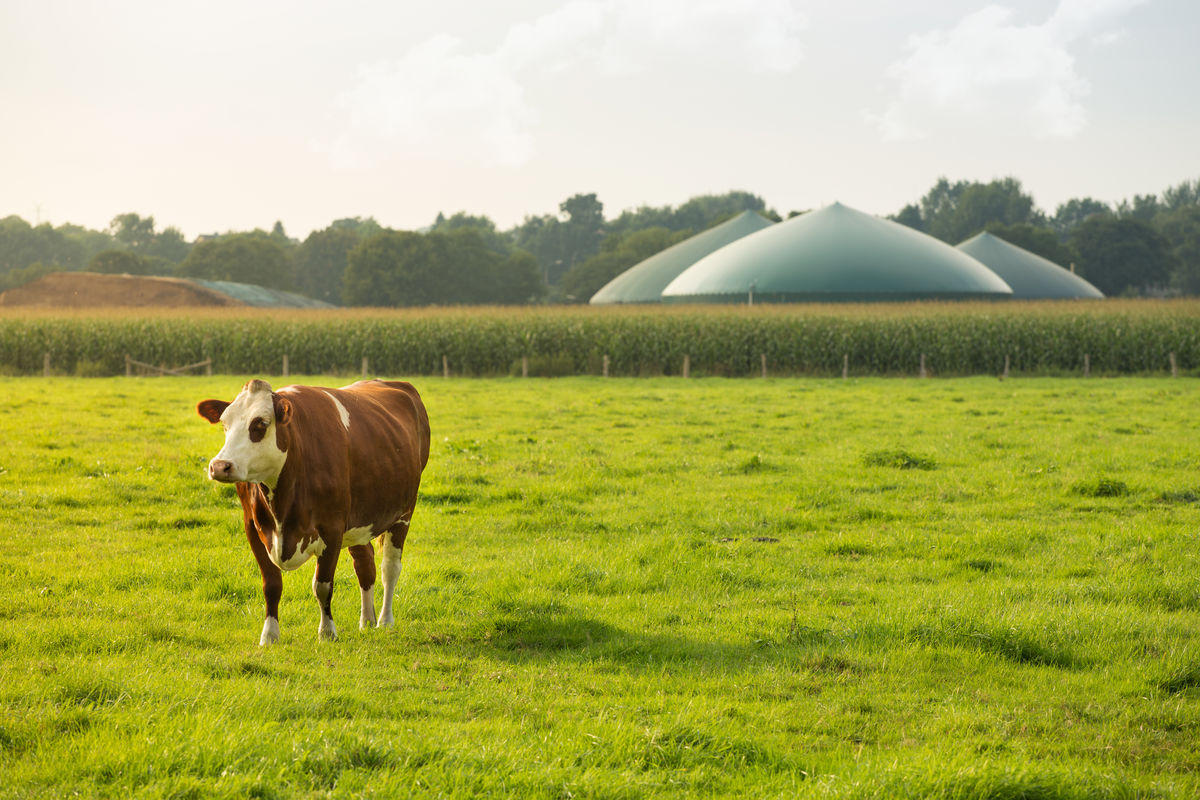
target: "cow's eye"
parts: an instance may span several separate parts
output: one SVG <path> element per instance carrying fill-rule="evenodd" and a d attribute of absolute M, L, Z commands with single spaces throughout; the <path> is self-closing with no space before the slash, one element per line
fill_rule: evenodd
<path fill-rule="evenodd" d="M 261 441 L 265 434 L 268 427 L 268 422 L 260 418 L 257 418 L 249 423 L 249 434 L 252 442 L 256 442 Z"/>

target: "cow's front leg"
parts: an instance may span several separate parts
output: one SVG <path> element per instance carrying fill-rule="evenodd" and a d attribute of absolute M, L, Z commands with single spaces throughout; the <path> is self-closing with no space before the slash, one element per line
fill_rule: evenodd
<path fill-rule="evenodd" d="M 248 519 L 246 525 L 247 538 L 261 572 L 263 584 L 263 593 L 265 604 L 265 617 L 259 644 L 263 646 L 275 643 L 279 638 L 278 608 L 283 586 L 281 570 L 270 559 L 256 529 Z"/>
<path fill-rule="evenodd" d="M 374 628 L 376 624 L 376 617 L 374 603 L 374 585 L 376 581 L 376 571 L 373 546 L 369 543 L 348 548 L 353 560 L 354 567 L 361 593 L 361 604 L 360 629 Z"/>
<path fill-rule="evenodd" d="M 334 576 L 341 548 L 339 542 L 339 546 L 328 546 L 318 558 L 313 581 L 313 592 L 318 602 L 321 613 L 321 618 L 318 633 L 320 639 L 333 640 L 338 637 L 331 613 L 331 606 L 334 584 Z"/>

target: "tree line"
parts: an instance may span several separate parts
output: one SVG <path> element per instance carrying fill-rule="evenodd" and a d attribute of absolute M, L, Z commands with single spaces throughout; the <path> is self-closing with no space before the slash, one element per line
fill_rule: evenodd
<path fill-rule="evenodd" d="M 489 218 L 461 212 L 437 218 L 423 231 L 392 230 L 369 218 L 342 218 L 300 240 L 289 237 L 280 222 L 270 231 L 231 232 L 187 241 L 176 227 L 159 230 L 153 217 L 119 214 L 103 232 L 76 226 L 31 225 L 16 215 L 0 220 L 0 290 L 23 284 L 52 271 L 88 271 L 235 281 L 295 292 L 340 306 L 407 306 L 477 304 L 581 303 L 623 270 L 684 239 L 749 209 L 778 222 L 782 217 L 755 194 L 733 191 L 695 197 L 676 207 L 641 206 L 606 220 L 603 205 L 595 194 L 577 194 L 560 203 L 558 213 L 527 217 L 510 230 L 499 230 Z M 1039 209 L 1017 179 L 1011 177 L 984 183 L 941 179 L 920 199 L 889 218 L 955 245 L 985 230 L 1064 266 L 1070 266 L 1108 295 L 1200 295 L 1200 180 L 1182 182 L 1156 195 L 1138 195 L 1113 206 L 1086 196 L 1061 203 L 1052 216 Z"/>

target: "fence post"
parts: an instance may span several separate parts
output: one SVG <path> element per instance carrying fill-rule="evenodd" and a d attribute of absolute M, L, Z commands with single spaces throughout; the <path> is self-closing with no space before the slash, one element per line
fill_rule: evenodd
<path fill-rule="evenodd" d="M 689 377 L 690 369 L 690 356 L 686 353 L 683 360 L 682 375 L 685 379 Z"/>
<path fill-rule="evenodd" d="M 442 355 L 443 377 L 448 379 L 449 375 L 448 358 L 446 355 Z"/>
<path fill-rule="evenodd" d="M 1010 373 L 1010 355 L 1006 353 L 1004 361 L 1004 368 L 1002 378 L 1007 379 Z"/>
<path fill-rule="evenodd" d="M 1169 355 L 1169 359 L 1171 374 L 1172 378 L 1178 377 L 1177 360 L 1175 352 L 1171 352 Z"/>
<path fill-rule="evenodd" d="M 367 377 L 369 370 L 369 364 L 368 357 L 364 355 L 362 359 L 362 378 L 365 380 Z"/>
<path fill-rule="evenodd" d="M 928 376 L 926 365 L 926 355 L 921 352 L 920 357 L 919 378 L 927 378 Z"/>
<path fill-rule="evenodd" d="M 1090 354 L 1084 353 L 1084 377 L 1090 377 Z"/>
<path fill-rule="evenodd" d="M 528 378 L 528 371 L 529 364 L 527 355 L 523 355 L 521 359 L 521 364 L 522 378 Z"/>
<path fill-rule="evenodd" d="M 51 357 L 49 352 L 45 352 L 43 362 L 43 377 L 50 377 L 50 369 Z"/>
<path fill-rule="evenodd" d="M 132 359 L 127 353 L 125 356 L 125 371 L 126 377 L 132 377 Z"/>
<path fill-rule="evenodd" d="M 765 379 L 768 375 L 767 370 L 767 358 L 766 354 L 761 354 L 761 377 Z"/>
<path fill-rule="evenodd" d="M 284 353 L 282 359 L 282 377 L 286 379 L 289 375 L 289 357 L 287 353 Z"/>
<path fill-rule="evenodd" d="M 848 354 L 844 354 L 843 359 L 842 376 L 843 380 L 848 379 L 849 362 L 849 358 Z"/>
<path fill-rule="evenodd" d="M 602 375 L 605 379 L 609 377 L 609 366 L 610 362 L 608 354 L 604 354 L 602 362 Z"/>
<path fill-rule="evenodd" d="M 206 376 L 211 377 L 212 375 L 212 360 L 210 356 L 206 357 L 205 372 Z"/>

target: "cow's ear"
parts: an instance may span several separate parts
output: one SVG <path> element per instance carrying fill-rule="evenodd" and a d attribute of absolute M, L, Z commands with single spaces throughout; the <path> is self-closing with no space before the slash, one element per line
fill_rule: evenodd
<path fill-rule="evenodd" d="M 230 404 L 229 402 L 213 399 L 209 399 L 200 402 L 197 406 L 197 411 L 200 416 L 215 424 L 220 421 L 221 415 Z"/>
<path fill-rule="evenodd" d="M 273 393 L 273 406 L 276 424 L 280 426 L 285 426 L 290 422 L 292 414 L 292 405 L 290 401 L 276 393 Z"/>

